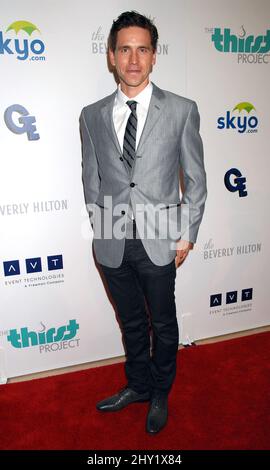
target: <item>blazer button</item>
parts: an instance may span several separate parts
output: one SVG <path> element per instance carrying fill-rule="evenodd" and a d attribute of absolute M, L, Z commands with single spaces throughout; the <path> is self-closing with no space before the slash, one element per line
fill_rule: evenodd
<path fill-rule="evenodd" d="M 123 209 L 121 212 L 122 215 L 125 215 L 125 211 Z"/>
<path fill-rule="evenodd" d="M 130 185 L 130 187 L 134 187 L 135 185 L 135 183 L 133 181 Z"/>
<path fill-rule="evenodd" d="M 120 157 L 120 161 L 123 161 L 123 159 L 124 158 Z"/>

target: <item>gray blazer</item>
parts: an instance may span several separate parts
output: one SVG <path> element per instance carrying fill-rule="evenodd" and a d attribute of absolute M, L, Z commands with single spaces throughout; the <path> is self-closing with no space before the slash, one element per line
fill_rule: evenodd
<path fill-rule="evenodd" d="M 196 241 L 199 228 L 202 219 L 207 192 L 206 187 L 206 177 L 203 160 L 203 146 L 199 131 L 200 119 L 196 103 L 191 100 L 163 90 L 153 84 L 153 91 L 145 124 L 137 149 L 131 174 L 125 163 L 113 124 L 113 108 L 116 92 L 95 103 L 83 108 L 80 119 L 82 142 L 82 171 L 85 199 L 89 211 L 91 224 L 94 232 L 94 251 L 98 262 L 109 267 L 119 267 L 123 258 L 126 230 L 126 225 L 129 219 L 128 212 L 130 203 L 134 213 L 139 234 L 147 254 L 153 263 L 160 266 L 170 263 L 175 257 L 176 241 L 181 238 L 192 242 Z M 180 198 L 179 181 L 180 169 L 182 169 L 184 187 Z"/>

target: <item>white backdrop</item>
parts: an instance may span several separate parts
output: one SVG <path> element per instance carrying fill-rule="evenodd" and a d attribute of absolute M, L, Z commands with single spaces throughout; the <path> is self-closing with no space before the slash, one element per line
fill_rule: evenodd
<path fill-rule="evenodd" d="M 112 92 L 116 86 L 113 77 L 108 71 L 106 60 L 106 40 L 112 22 L 122 11 L 135 9 L 154 18 L 160 34 L 157 63 L 151 79 L 160 87 L 196 100 L 199 107 L 208 181 L 208 196 L 205 214 L 196 246 L 177 273 L 176 296 L 182 343 L 269 324 L 269 292 L 266 288 L 269 249 L 267 243 L 269 186 L 268 181 L 269 102 L 270 56 L 267 52 L 240 53 L 248 36 L 265 36 L 269 25 L 270 3 L 266 0 L 255 3 L 251 0 L 205 1 L 202 9 L 200 0 L 136 1 L 95 2 L 90 0 L 24 1 L 13 0 L 1 10 L 0 37 L 1 97 L 0 112 L 0 376 L 13 376 L 121 355 L 124 351 L 114 313 L 93 260 L 91 243 L 92 235 L 84 205 L 81 177 L 81 153 L 78 120 L 82 107 Z M 211 37 L 216 27 L 222 35 L 226 27 L 235 37 L 237 52 L 223 52 L 216 49 Z M 239 197 L 239 191 L 229 191 L 224 184 L 224 175 L 235 167 L 246 180 L 247 196 Z M 256 128 L 240 133 L 236 121 L 240 118 L 240 125 L 252 117 L 251 124 L 257 123 Z M 233 119 L 229 128 L 218 129 L 218 118 Z M 238 111 L 233 108 L 243 102 L 251 103 L 255 109 Z M 15 105 L 24 106 L 28 115 L 21 117 Z M 29 136 L 34 119 L 38 138 Z M 16 21 L 32 22 L 32 28 Z M 22 134 L 13 132 L 24 126 Z M 232 187 L 236 184 L 232 175 L 230 180 Z"/>

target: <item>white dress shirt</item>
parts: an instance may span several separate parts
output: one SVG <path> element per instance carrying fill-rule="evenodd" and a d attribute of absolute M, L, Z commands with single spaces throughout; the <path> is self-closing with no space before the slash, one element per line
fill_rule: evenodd
<path fill-rule="evenodd" d="M 136 110 L 137 118 L 136 146 L 136 150 L 137 149 L 139 142 L 145 123 L 147 115 L 152 94 L 153 86 L 150 81 L 145 88 L 137 95 L 131 99 L 124 94 L 121 89 L 119 84 L 116 95 L 113 110 L 113 121 L 120 147 L 123 152 L 123 148 L 124 136 L 127 122 L 131 113 L 131 109 L 129 107 L 126 103 L 128 101 L 133 100 L 137 102 Z M 129 214 L 133 220 L 134 217 L 130 208 L 131 213 Z"/>
<path fill-rule="evenodd" d="M 152 94 L 153 86 L 150 81 L 147 86 L 137 95 L 131 99 L 124 94 L 121 89 L 119 84 L 115 100 L 113 111 L 113 120 L 115 129 L 122 152 L 123 150 L 123 144 L 125 131 L 128 119 L 131 113 L 129 106 L 125 103 L 128 101 L 133 100 L 137 102 L 136 112 L 137 116 L 136 148 L 137 148 L 143 129 L 146 119 L 147 115 Z"/>

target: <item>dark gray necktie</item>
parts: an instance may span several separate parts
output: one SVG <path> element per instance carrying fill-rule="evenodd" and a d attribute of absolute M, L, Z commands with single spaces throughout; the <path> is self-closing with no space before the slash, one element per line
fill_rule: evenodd
<path fill-rule="evenodd" d="M 123 146 L 123 157 L 125 160 L 130 171 L 131 172 L 133 164 L 135 159 L 136 147 L 137 120 L 136 109 L 137 102 L 132 100 L 126 102 L 129 107 L 130 107 L 131 111 L 126 127 L 125 132 Z"/>

